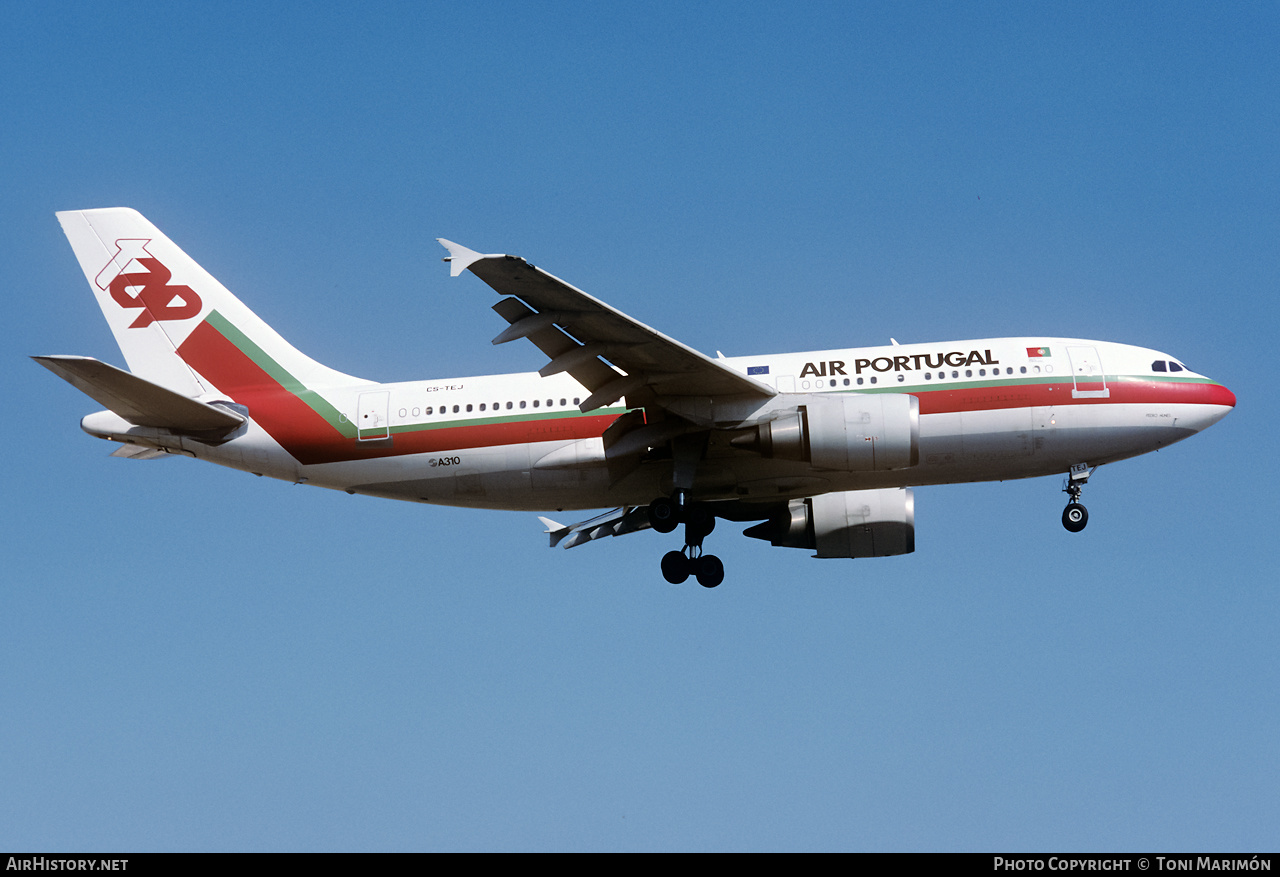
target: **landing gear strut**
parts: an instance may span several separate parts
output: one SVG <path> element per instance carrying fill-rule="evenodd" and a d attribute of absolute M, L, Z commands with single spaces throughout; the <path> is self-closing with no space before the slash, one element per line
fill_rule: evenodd
<path fill-rule="evenodd" d="M 1085 463 L 1080 463 L 1072 466 L 1069 472 L 1067 481 L 1062 491 L 1069 495 L 1069 501 L 1062 515 L 1062 525 L 1070 532 L 1080 532 L 1086 527 L 1088 520 L 1088 511 L 1079 501 L 1083 486 L 1088 480 L 1093 470 Z"/>
<path fill-rule="evenodd" d="M 664 578 L 671 584 L 681 584 L 693 575 L 702 587 L 713 588 L 721 584 L 724 578 L 724 565 L 717 556 L 702 553 L 702 541 L 714 530 L 715 518 L 704 505 L 690 502 L 686 490 L 677 490 L 672 498 L 661 497 L 649 505 L 649 520 L 654 529 L 663 533 L 672 532 L 678 523 L 685 523 L 685 545 L 682 550 L 669 552 L 662 558 L 661 567 Z"/>

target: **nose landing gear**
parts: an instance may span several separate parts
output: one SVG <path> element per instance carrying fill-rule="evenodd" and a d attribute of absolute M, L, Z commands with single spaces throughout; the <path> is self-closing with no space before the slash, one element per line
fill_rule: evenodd
<path fill-rule="evenodd" d="M 1088 518 L 1088 513 L 1086 507 L 1073 501 L 1067 505 L 1063 512 L 1062 519 L 1063 526 L 1070 532 L 1079 532 L 1083 530 L 1087 524 Z"/>
<path fill-rule="evenodd" d="M 1087 463 L 1080 463 L 1072 466 L 1069 472 L 1067 481 L 1062 491 L 1069 495 L 1069 501 L 1063 512 L 1062 521 L 1064 528 L 1073 533 L 1082 531 L 1086 527 L 1088 520 L 1088 511 L 1079 501 L 1083 486 L 1088 480 L 1093 470 Z"/>
<path fill-rule="evenodd" d="M 702 542 L 714 529 L 716 519 L 704 505 L 689 502 L 686 491 L 677 491 L 673 498 L 661 497 L 649 505 L 649 516 L 652 527 L 662 533 L 672 532 L 680 521 L 685 524 L 685 547 L 681 550 L 668 552 L 661 560 L 662 575 L 671 584 L 683 584 L 692 574 L 704 588 L 714 588 L 724 581 L 724 565 L 717 556 L 702 553 Z"/>

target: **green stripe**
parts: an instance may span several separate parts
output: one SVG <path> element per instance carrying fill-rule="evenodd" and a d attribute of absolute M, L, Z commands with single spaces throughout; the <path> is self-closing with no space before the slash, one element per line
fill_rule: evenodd
<path fill-rule="evenodd" d="M 1025 376 L 996 380 L 992 379 L 952 378 L 923 381 L 917 377 L 915 382 L 911 381 L 909 373 L 903 373 L 909 377 L 901 383 L 894 379 L 885 384 L 839 387 L 838 393 L 897 393 L 908 387 L 914 390 L 947 390 L 997 388 L 1075 382 L 1071 374 L 1055 375 Z M 1214 384 L 1214 380 L 1197 377 L 1177 377 L 1157 375 L 1105 375 L 1107 385 L 1125 382 L 1155 382 L 1201 384 Z M 1098 376 L 1089 376 L 1085 379 L 1090 382 L 1098 382 L 1105 379 Z M 922 370 L 916 375 L 924 375 Z"/>
<path fill-rule="evenodd" d="M 362 431 L 340 416 L 339 412 L 317 392 L 309 389 L 299 380 L 216 310 L 207 315 L 207 322 L 282 387 L 301 400 L 346 438 L 354 438 L 363 433 L 374 435 L 386 431 L 381 427 Z M 463 426 L 477 426 L 506 423 L 526 422 L 624 413 L 630 409 L 623 407 L 608 407 L 594 410 L 585 415 L 575 409 L 557 412 L 514 414 L 494 417 L 458 418 L 441 421 L 422 422 L 391 427 L 390 432 L 394 434 Z"/>
<path fill-rule="evenodd" d="M 391 433 L 395 434 L 447 428 L 492 425 L 508 423 L 529 423 L 535 421 L 567 419 L 613 414 L 621 414 L 631 410 L 625 407 L 610 407 L 592 410 L 585 415 L 575 409 L 558 412 L 490 417 L 483 417 L 414 423 L 391 427 Z"/>
<path fill-rule="evenodd" d="M 357 431 L 353 424 L 346 422 L 335 408 L 316 392 L 305 387 L 298 379 L 218 312 L 214 310 L 206 317 L 207 322 L 286 390 L 296 396 L 346 438 L 356 438 Z"/>

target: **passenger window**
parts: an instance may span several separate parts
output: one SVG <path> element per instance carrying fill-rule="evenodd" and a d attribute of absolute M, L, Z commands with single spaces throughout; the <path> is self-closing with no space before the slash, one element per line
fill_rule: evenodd
<path fill-rule="evenodd" d="M 454 404 L 452 408 L 453 413 L 458 413 L 459 411 L 459 405 Z"/>
<path fill-rule="evenodd" d="M 484 403 L 480 403 L 479 406 L 479 411 L 484 412 L 486 409 L 486 404 Z"/>
<path fill-rule="evenodd" d="M 520 409 L 525 409 L 527 404 L 525 400 L 521 400 L 519 404 Z"/>
<path fill-rule="evenodd" d="M 468 413 L 472 412 L 473 408 L 473 404 L 467 404 L 465 409 Z"/>
<path fill-rule="evenodd" d="M 971 369 L 967 369 L 965 373 L 966 378 L 967 377 L 971 377 L 974 375 L 973 374 Z"/>
<path fill-rule="evenodd" d="M 429 415 L 433 414 L 433 408 L 428 406 L 425 410 L 425 415 Z"/>
<path fill-rule="evenodd" d="M 877 377 L 873 376 L 869 379 L 871 384 L 876 384 L 877 382 Z"/>
<path fill-rule="evenodd" d="M 506 403 L 506 407 L 509 411 L 513 408 L 513 404 L 510 400 Z"/>
<path fill-rule="evenodd" d="M 533 400 L 533 406 L 534 408 L 538 408 L 540 404 L 539 400 Z"/>
<path fill-rule="evenodd" d="M 566 399 L 562 398 L 559 403 L 561 407 L 565 407 L 567 403 Z"/>
<path fill-rule="evenodd" d="M 932 374 L 927 372 L 924 374 L 924 378 L 927 382 L 928 381 L 932 379 Z"/>
<path fill-rule="evenodd" d="M 901 383 L 902 382 L 904 382 L 905 376 L 902 374 L 898 374 L 897 377 L 897 381 Z"/>

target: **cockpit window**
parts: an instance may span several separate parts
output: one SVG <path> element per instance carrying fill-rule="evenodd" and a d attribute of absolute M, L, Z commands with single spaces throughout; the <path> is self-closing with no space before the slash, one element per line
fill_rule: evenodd
<path fill-rule="evenodd" d="M 1176 362 L 1170 360 L 1169 367 L 1169 372 L 1179 372 L 1183 370 L 1182 366 Z"/>
<path fill-rule="evenodd" d="M 1166 362 L 1158 360 L 1152 363 L 1151 367 L 1153 372 L 1166 372 L 1167 370 Z"/>

